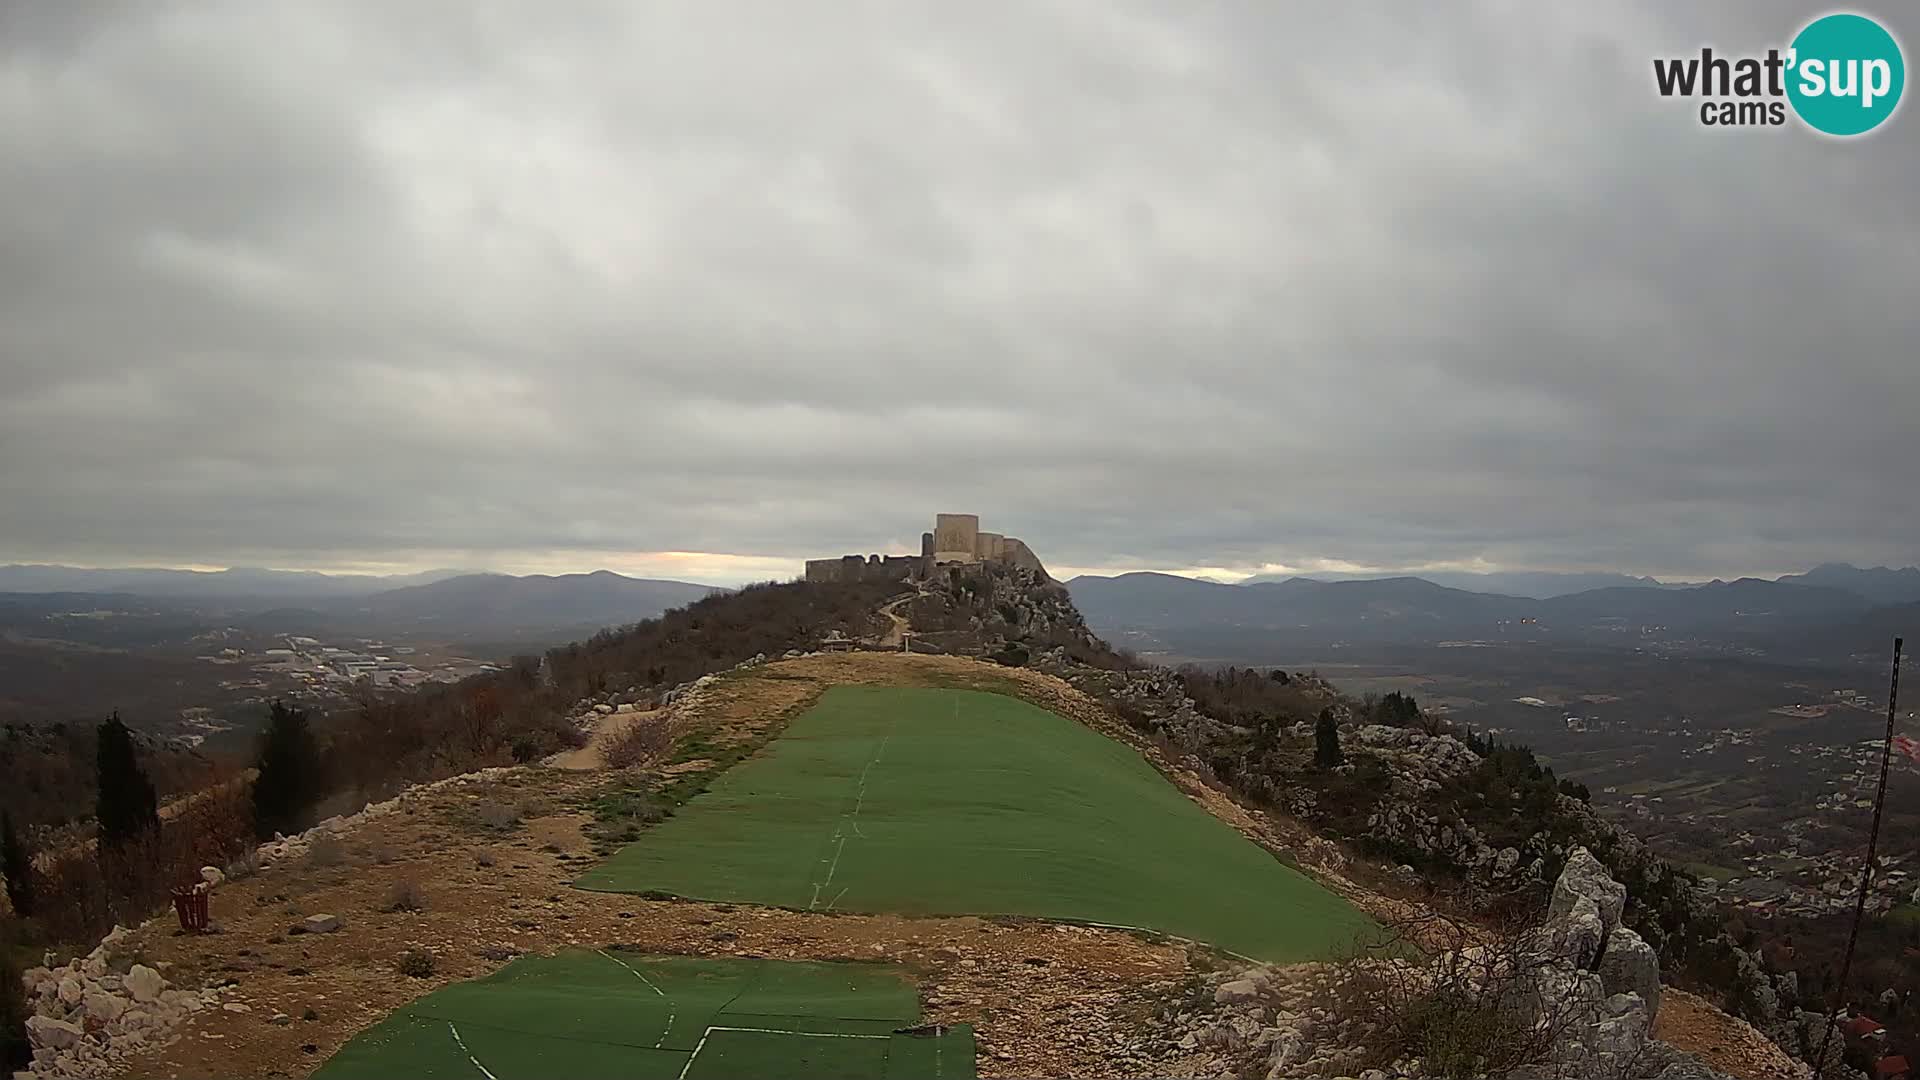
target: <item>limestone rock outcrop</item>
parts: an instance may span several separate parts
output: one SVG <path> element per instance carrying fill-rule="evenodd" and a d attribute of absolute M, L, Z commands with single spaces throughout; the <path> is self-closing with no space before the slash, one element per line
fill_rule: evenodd
<path fill-rule="evenodd" d="M 160 971 L 137 962 L 116 975 L 113 953 L 129 932 L 117 926 L 87 957 L 76 957 L 60 967 L 33 967 L 22 974 L 22 986 L 31 1014 L 25 1022 L 33 1057 L 25 1076 L 68 1078 L 106 1077 L 118 1073 L 131 1051 L 170 1038 L 174 1029 L 190 1014 L 219 1004 L 219 990 L 194 991 L 174 988 Z"/>

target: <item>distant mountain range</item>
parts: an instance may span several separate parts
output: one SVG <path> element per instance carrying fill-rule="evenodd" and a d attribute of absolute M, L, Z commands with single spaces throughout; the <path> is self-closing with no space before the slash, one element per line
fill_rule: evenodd
<path fill-rule="evenodd" d="M 1920 605 L 1908 590 L 1920 571 L 1867 570 L 1834 564 L 1774 581 L 1750 578 L 1693 585 L 1615 585 L 1541 598 L 1465 590 L 1410 576 L 1323 582 L 1302 577 L 1228 585 L 1153 573 L 1077 577 L 1066 584 L 1093 628 L 1109 636 L 1145 631 L 1169 642 L 1204 631 L 1211 641 L 1224 629 L 1298 635 L 1327 641 L 1432 643 L 1447 640 L 1596 640 L 1616 643 L 1643 637 L 1713 641 L 1743 648 L 1838 655 L 1881 649 L 1892 632 L 1920 631 Z"/>
<path fill-rule="evenodd" d="M 1403 573 L 1315 573 L 1297 576 L 1324 582 L 1373 580 L 1412 577 L 1464 591 L 1543 599 L 1613 587 L 1664 589 L 1689 589 L 1708 582 L 1663 582 L 1654 578 L 1602 572 L 1580 573 L 1518 571 L 1478 573 L 1436 571 L 1411 575 Z M 1784 576 L 1773 580 L 1782 583 L 1837 588 L 1858 594 L 1877 603 L 1903 603 L 1920 601 L 1920 568 L 1891 569 L 1884 567 L 1860 568 L 1840 563 L 1827 563 L 1802 574 Z M 1293 579 L 1294 575 L 1258 575 L 1239 583 L 1245 585 L 1276 583 Z"/>
<path fill-rule="evenodd" d="M 402 587 L 428 584 L 469 573 L 461 570 L 434 570 L 408 575 L 380 576 L 246 568 L 206 571 L 148 568 L 91 569 L 51 565 L 0 565 L 0 592 L 29 593 L 129 593 L 142 596 L 215 600 L 253 598 L 301 599 L 365 596 Z"/>
<path fill-rule="evenodd" d="M 353 603 L 328 605 L 330 611 L 364 617 L 385 626 L 443 626 L 468 634 L 490 630 L 556 628 L 593 628 L 637 622 L 725 590 L 672 580 L 638 579 L 603 570 L 588 574 L 515 576 L 495 574 L 472 574 L 381 592 Z"/>
<path fill-rule="evenodd" d="M 0 605 L 36 607 L 42 600 L 63 607 L 124 607 L 128 601 L 143 602 L 165 613 L 197 613 L 266 632 L 302 633 L 354 630 L 371 633 L 406 631 L 444 633 L 450 640 L 582 636 L 603 627 L 641 621 L 723 590 L 679 581 L 631 578 L 606 570 L 588 574 L 520 576 L 442 571 L 387 577 L 247 569 L 207 572 L 138 569 L 98 570 L 43 566 L 0 566 Z"/>
<path fill-rule="evenodd" d="M 1677 588 L 1685 586 L 1663 583 L 1651 577 L 1637 577 L 1615 573 L 1505 572 L 1477 573 L 1436 571 L 1410 575 L 1399 573 L 1315 573 L 1304 575 L 1259 575 L 1241 582 L 1247 585 L 1285 582 L 1297 576 L 1324 582 L 1380 580 L 1412 576 L 1443 586 L 1466 591 L 1542 599 L 1607 587 Z"/>

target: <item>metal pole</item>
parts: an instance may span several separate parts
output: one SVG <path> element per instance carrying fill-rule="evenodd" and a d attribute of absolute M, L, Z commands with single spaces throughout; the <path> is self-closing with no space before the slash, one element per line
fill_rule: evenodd
<path fill-rule="evenodd" d="M 1896 636 L 1894 640 L 1893 660 L 1882 761 L 1867 851 L 1850 931 L 1837 986 L 1841 1008 L 1845 1008 L 1847 982 L 1876 864 L 1877 842 L 1881 827 L 1890 766 L 1890 758 L 1895 726 L 1899 673 L 1903 639 Z M 1828 1016 L 1829 1022 L 1822 1039 L 1820 1052 L 1814 1064 L 1816 1075 L 1824 1074 L 1828 1048 L 1837 1019 L 1837 1010 Z"/>

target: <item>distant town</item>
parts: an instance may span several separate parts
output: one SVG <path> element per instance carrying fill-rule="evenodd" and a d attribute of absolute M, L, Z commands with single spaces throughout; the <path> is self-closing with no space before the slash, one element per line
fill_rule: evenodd
<path fill-rule="evenodd" d="M 324 700 L 343 699 L 356 690 L 402 690 L 430 683 L 452 683 L 477 674 L 498 670 L 498 665 L 424 646 L 393 644 L 374 638 L 352 638 L 334 644 L 309 635 L 280 635 L 275 646 L 257 649 L 229 646 L 195 657 L 205 663 L 244 669 L 217 684 L 224 695 L 240 695 L 255 701 L 278 696 Z M 196 747 L 210 736 L 235 728 L 212 707 L 197 706 L 180 709 L 178 741 Z"/>

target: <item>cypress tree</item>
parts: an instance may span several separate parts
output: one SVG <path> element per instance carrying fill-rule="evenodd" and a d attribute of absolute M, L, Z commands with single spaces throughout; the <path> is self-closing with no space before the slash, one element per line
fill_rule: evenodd
<path fill-rule="evenodd" d="M 9 814 L 0 814 L 0 873 L 6 878 L 6 891 L 15 914 L 24 918 L 34 914 L 35 902 L 32 877 L 32 857 L 30 851 L 17 830 Z"/>
<path fill-rule="evenodd" d="M 32 1050 L 25 1024 L 31 1012 L 27 1005 L 21 980 L 22 964 L 18 957 L 20 944 L 15 938 L 17 921 L 0 923 L 0 1070 L 26 1070 L 32 1059 Z"/>
<path fill-rule="evenodd" d="M 118 848 L 144 833 L 158 828 L 157 797 L 154 786 L 138 762 L 131 732 L 121 721 L 117 711 L 98 728 L 97 767 L 97 817 L 102 851 Z"/>
<path fill-rule="evenodd" d="M 252 787 L 256 834 L 263 840 L 271 838 L 276 832 L 291 834 L 306 826 L 309 813 L 323 791 L 319 748 L 308 723 L 307 713 L 276 701 L 271 704 L 269 728 L 263 737 L 257 762 L 258 774 Z"/>
<path fill-rule="evenodd" d="M 1323 768 L 1337 767 L 1344 762 L 1344 755 L 1340 745 L 1337 722 L 1331 708 L 1322 709 L 1315 727 L 1315 764 Z"/>

